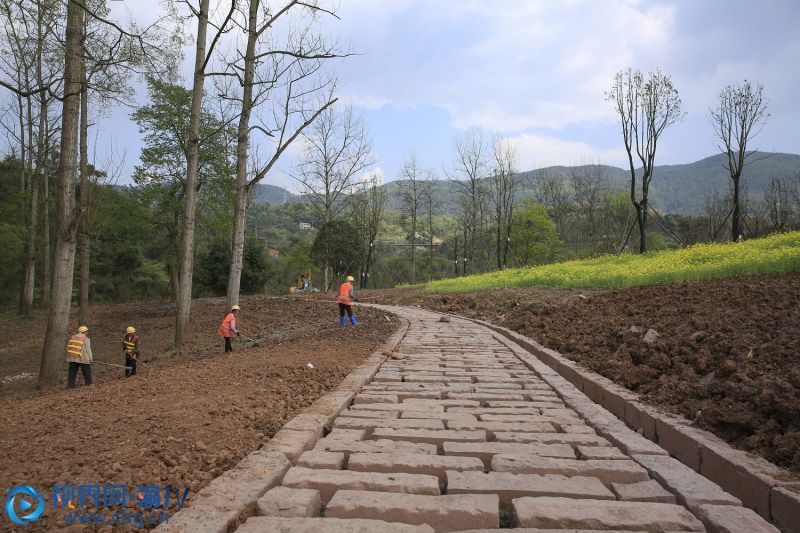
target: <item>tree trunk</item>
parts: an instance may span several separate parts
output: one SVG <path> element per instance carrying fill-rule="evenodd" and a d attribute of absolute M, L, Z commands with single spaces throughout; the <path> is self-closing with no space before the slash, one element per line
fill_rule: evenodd
<path fill-rule="evenodd" d="M 87 323 L 89 292 L 89 233 L 87 211 L 89 191 L 88 170 L 88 88 L 84 59 L 81 63 L 80 125 L 79 134 L 79 198 L 80 210 L 83 214 L 81 221 L 81 228 L 79 233 L 80 265 L 79 298 L 79 324 L 83 325 Z"/>
<path fill-rule="evenodd" d="M 643 199 L 642 201 L 635 204 L 640 235 L 640 241 L 639 252 L 644 254 L 647 250 L 646 238 L 647 228 L 647 207 L 646 200 Z"/>
<path fill-rule="evenodd" d="M 42 203 L 43 217 L 43 263 L 42 300 L 41 304 L 43 309 L 49 309 L 52 280 L 51 267 L 52 263 L 51 256 L 50 227 L 49 194 L 49 177 L 47 171 L 46 162 L 42 169 L 43 191 Z"/>
<path fill-rule="evenodd" d="M 204 67 L 206 52 L 206 35 L 208 23 L 209 0 L 201 0 L 198 21 L 194 78 L 188 136 L 187 157 L 187 177 L 185 187 L 185 206 L 179 258 L 179 280 L 176 305 L 177 309 L 175 344 L 179 349 L 188 338 L 188 328 L 191 312 L 192 284 L 195 237 L 195 218 L 200 135 L 200 118 L 205 74 Z"/>
<path fill-rule="evenodd" d="M 61 373 L 71 303 L 77 227 L 81 214 L 75 212 L 73 199 L 75 183 L 77 127 L 79 110 L 81 37 L 82 23 L 84 11 L 83 0 L 76 0 L 67 4 L 67 20 L 65 46 L 64 79 L 64 92 L 59 160 L 57 176 L 58 182 L 58 200 L 57 205 L 58 227 L 56 238 L 55 259 L 47 327 L 43 346 L 39 378 L 39 387 L 57 382 Z"/>
<path fill-rule="evenodd" d="M 742 234 L 741 222 L 740 199 L 740 180 L 738 175 L 733 178 L 733 210 L 731 222 L 732 233 L 731 234 L 732 242 L 737 242 Z"/>
<path fill-rule="evenodd" d="M 412 217 L 412 221 L 411 250 L 411 281 L 412 285 L 416 283 L 415 254 L 416 232 L 416 207 L 414 207 L 414 213 Z"/>
<path fill-rule="evenodd" d="M 247 173 L 249 134 L 249 123 L 253 104 L 252 97 L 255 66 L 255 52 L 257 37 L 258 16 L 260 0 L 250 0 L 249 5 L 248 28 L 248 37 L 245 56 L 243 96 L 237 136 L 236 182 L 236 196 L 233 225 L 232 247 L 227 294 L 228 307 L 238 302 L 239 298 L 246 225 L 247 203 L 249 188 L 247 184 Z"/>

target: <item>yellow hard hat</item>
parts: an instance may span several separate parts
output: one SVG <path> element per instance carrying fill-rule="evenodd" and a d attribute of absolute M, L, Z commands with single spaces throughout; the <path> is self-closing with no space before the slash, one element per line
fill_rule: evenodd
<path fill-rule="evenodd" d="M 128 326 L 126 330 L 126 333 L 131 334 L 131 333 L 135 333 L 136 330 L 135 329 L 133 326 Z"/>
<path fill-rule="evenodd" d="M 78 332 L 80 333 L 84 333 L 90 330 L 89 329 L 89 328 L 85 326 L 81 326 L 78 328 Z"/>
<path fill-rule="evenodd" d="M 354 276 L 347 276 L 346 281 L 352 282 L 355 281 L 353 277 Z"/>
<path fill-rule="evenodd" d="M 233 310 L 240 310 L 240 309 L 239 305 L 234 304 L 231 308 Z"/>

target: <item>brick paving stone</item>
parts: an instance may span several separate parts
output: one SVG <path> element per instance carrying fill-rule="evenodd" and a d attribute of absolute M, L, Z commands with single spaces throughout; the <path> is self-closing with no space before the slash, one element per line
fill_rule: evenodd
<path fill-rule="evenodd" d="M 560 474 L 566 476 L 586 476 L 596 478 L 608 485 L 612 483 L 631 483 L 648 480 L 649 476 L 647 471 L 635 462 L 630 460 L 584 460 L 568 459 L 534 456 L 521 456 L 498 454 L 493 457 L 491 464 L 493 471 L 526 474 Z"/>
<path fill-rule="evenodd" d="M 258 515 L 265 516 L 294 517 L 314 517 L 319 516 L 321 507 L 321 499 L 318 491 L 313 489 L 296 489 L 280 486 L 271 489 L 256 502 L 256 511 Z"/>
<path fill-rule="evenodd" d="M 434 533 L 434 529 L 426 525 L 413 525 L 387 522 L 378 520 L 358 519 L 312 518 L 255 517 L 250 517 L 243 526 L 237 529 L 237 533 L 329 533 L 333 531 L 337 533 Z"/>
<path fill-rule="evenodd" d="M 400 411 L 388 411 L 366 410 L 345 410 L 339 416 L 367 418 L 374 418 L 395 419 L 400 416 Z"/>
<path fill-rule="evenodd" d="M 582 500 L 578 503 L 575 499 L 555 497 L 526 497 L 513 500 L 514 520 L 515 527 L 529 527 L 567 529 L 572 528 L 598 530 L 596 529 L 642 530 L 651 532 L 674 531 L 705 531 L 703 524 L 685 508 L 677 505 L 643 502 L 625 502 L 598 500 Z"/>
<path fill-rule="evenodd" d="M 454 412 L 434 412 L 430 413 L 419 411 L 405 411 L 400 413 L 400 419 L 430 419 L 447 421 L 451 420 L 472 421 L 477 421 L 477 416 L 468 413 Z"/>
<path fill-rule="evenodd" d="M 480 407 L 480 401 L 470 400 L 448 399 L 434 400 L 411 399 L 401 402 L 406 405 L 408 410 L 430 410 L 429 408 L 439 407 L 441 409 L 447 408 L 448 409 L 458 407 Z"/>
<path fill-rule="evenodd" d="M 446 397 L 452 399 L 473 400 L 482 402 L 495 401 L 521 401 L 525 399 L 524 395 L 520 394 L 502 393 L 466 393 L 448 392 Z"/>
<path fill-rule="evenodd" d="M 779 533 L 778 529 L 752 510 L 744 507 L 733 507 L 726 505 L 713 505 L 707 504 L 699 506 L 697 514 L 710 533 L 737 533 L 741 532 L 756 533 Z"/>
<path fill-rule="evenodd" d="M 582 445 L 590 447 L 610 447 L 611 445 L 607 440 L 602 437 L 596 435 L 580 434 L 573 434 L 553 432 L 534 433 L 516 432 L 498 432 L 494 433 L 495 441 L 502 442 L 531 443 L 556 444 L 568 444 L 575 447 Z M 623 459 L 629 457 L 622 455 Z M 606 457 L 596 457 L 599 459 Z"/>
<path fill-rule="evenodd" d="M 392 404 L 366 404 L 354 405 L 350 407 L 350 410 L 360 410 L 383 411 L 381 410 L 392 411 L 421 410 L 430 412 L 431 411 L 439 411 L 444 412 L 444 406 L 435 404 L 426 404 L 428 405 L 419 404 L 421 407 L 415 407 L 413 403 L 404 403 Z"/>
<path fill-rule="evenodd" d="M 458 471 L 484 471 L 484 465 L 482 461 L 475 457 L 444 456 L 440 455 L 402 453 L 386 454 L 375 454 L 356 453 L 349 455 L 348 470 L 371 472 L 399 472 L 413 474 L 422 474 L 433 475 L 439 478 L 441 484 L 445 479 L 447 470 Z"/>
<path fill-rule="evenodd" d="M 350 429 L 333 427 L 329 434 L 318 442 L 334 440 L 343 440 L 356 441 L 363 440 L 367 437 L 368 431 L 365 429 Z"/>
<path fill-rule="evenodd" d="M 282 485 L 288 487 L 314 489 L 318 490 L 323 503 L 328 502 L 337 490 L 363 490 L 413 494 L 439 495 L 440 491 L 438 478 L 434 476 L 417 474 L 361 472 L 342 470 L 311 469 L 300 467 L 294 467 L 289 469 L 282 481 Z"/>
<path fill-rule="evenodd" d="M 511 499 L 528 496 L 560 496 L 578 499 L 615 499 L 615 495 L 598 479 L 585 476 L 575 476 L 571 477 L 555 474 L 519 474 L 508 472 L 481 472 L 469 471 L 461 472 L 447 471 L 447 494 L 497 494 L 503 506 L 510 507 Z"/>
<path fill-rule="evenodd" d="M 372 433 L 373 438 L 378 439 L 385 439 L 397 441 L 404 441 L 416 443 L 426 443 L 440 446 L 446 442 L 462 442 L 466 443 L 481 442 L 487 441 L 487 432 L 484 430 L 438 430 L 416 429 L 397 429 L 378 427 Z"/>
<path fill-rule="evenodd" d="M 675 459 L 667 456 L 643 455 L 632 455 L 633 459 L 647 469 L 654 478 L 678 497 L 679 502 L 693 510 L 703 504 L 716 504 L 737 506 L 741 505 L 741 501 L 724 491 L 716 484 L 692 470 Z"/>
<path fill-rule="evenodd" d="M 612 483 L 611 488 L 617 495 L 619 500 L 626 501 L 669 503 L 673 504 L 677 502 L 674 495 L 666 490 L 655 480 L 648 480 L 634 483 Z"/>
<path fill-rule="evenodd" d="M 581 434 L 589 434 L 596 435 L 595 430 L 589 426 L 581 424 L 574 424 L 570 425 L 566 424 L 562 424 L 561 427 L 562 431 L 566 433 Z M 543 412 L 547 411 L 545 408 Z"/>
<path fill-rule="evenodd" d="M 379 427 L 383 428 L 404 429 L 446 429 L 442 420 L 413 418 L 405 419 L 362 418 L 338 417 L 334 422 L 334 428 L 363 429 L 367 429 Z"/>
<path fill-rule="evenodd" d="M 423 496 L 406 494 L 402 495 L 348 490 L 343 490 L 336 493 L 326 508 L 326 516 L 345 518 L 366 518 L 413 524 L 426 524 L 441 532 L 462 530 L 468 528 L 499 528 L 499 514 L 498 497 L 493 495 L 464 494 L 460 495 Z"/>
<path fill-rule="evenodd" d="M 501 407 L 452 407 L 447 409 L 448 414 L 457 412 L 462 413 L 467 413 L 479 416 L 483 414 L 516 414 L 521 416 L 540 415 L 542 410 L 535 406 L 528 407 L 517 407 L 513 408 Z"/>
<path fill-rule="evenodd" d="M 482 443 L 446 442 L 442 446 L 444 455 L 469 456 L 479 457 L 489 468 L 493 455 L 502 453 L 516 455 L 539 455 L 547 457 L 576 458 L 571 446 L 564 444 L 528 444 L 492 442 Z"/>
<path fill-rule="evenodd" d="M 536 433 L 551 433 L 556 431 L 555 424 L 548 422 L 509 422 L 487 421 L 467 421 L 456 420 L 447 422 L 448 429 L 457 430 L 486 430 L 493 434 L 497 432 Z"/>
<path fill-rule="evenodd" d="M 491 400 L 486 402 L 485 403 L 485 407 L 494 408 L 524 408 L 537 407 L 541 406 L 536 403 L 526 400 Z M 537 402 L 540 404 L 541 402 Z"/>
<path fill-rule="evenodd" d="M 619 460 L 626 460 L 630 458 L 617 448 L 609 446 L 585 445 L 576 445 L 576 451 L 579 458 L 587 460 L 596 459 Z M 598 437 L 597 438 L 602 439 L 602 437 Z"/>
<path fill-rule="evenodd" d="M 297 466 L 309 468 L 338 469 L 342 469 L 345 461 L 345 454 L 341 452 L 332 452 L 316 451 L 312 449 L 300 455 L 296 463 Z"/>
<path fill-rule="evenodd" d="M 422 453 L 435 455 L 437 452 L 437 446 L 429 444 L 389 440 L 359 441 L 333 440 L 324 443 L 325 439 L 321 439 L 319 443 L 315 446 L 314 450 L 320 451 L 343 452 L 348 458 L 350 453 Z"/>
<path fill-rule="evenodd" d="M 353 403 L 357 405 L 362 404 L 392 403 L 394 404 L 399 403 L 400 400 L 396 394 L 372 393 L 361 393 L 355 396 Z"/>

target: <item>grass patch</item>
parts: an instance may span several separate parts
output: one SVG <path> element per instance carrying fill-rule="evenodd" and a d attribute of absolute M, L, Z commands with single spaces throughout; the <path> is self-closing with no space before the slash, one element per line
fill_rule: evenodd
<path fill-rule="evenodd" d="M 620 288 L 747 275 L 800 271 L 800 232 L 789 232 L 737 243 L 717 244 L 700 244 L 674 251 L 663 251 L 640 254 L 607 255 L 585 260 L 577 260 L 538 266 L 507 270 L 430 282 L 424 289 L 429 292 L 456 292 L 515 287 L 537 286 L 559 288 Z"/>

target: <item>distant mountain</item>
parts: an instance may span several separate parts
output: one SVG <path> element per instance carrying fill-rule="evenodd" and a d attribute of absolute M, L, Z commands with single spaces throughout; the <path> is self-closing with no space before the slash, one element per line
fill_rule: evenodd
<path fill-rule="evenodd" d="M 696 214 L 702 212 L 706 199 L 715 195 L 724 196 L 729 189 L 731 181 L 725 166 L 726 158 L 722 153 L 689 164 L 656 166 L 651 184 L 650 196 L 651 204 L 663 213 Z M 761 198 L 772 177 L 794 176 L 800 174 L 800 154 L 764 153 L 759 152 L 752 155 L 753 163 L 745 168 L 742 179 L 747 194 L 757 199 Z M 547 173 L 567 179 L 572 171 L 581 171 L 585 166 L 553 166 L 516 174 L 521 186 L 518 198 L 533 195 L 538 176 Z M 458 192 L 463 188 L 457 183 L 446 180 L 435 181 L 440 214 L 455 214 L 458 210 Z M 275 204 L 306 201 L 305 196 L 290 193 L 281 188 L 270 185 L 260 185 L 256 199 L 257 203 L 270 203 Z M 627 192 L 630 174 L 628 170 L 602 164 L 601 169 L 605 172 L 612 186 Z M 387 209 L 400 210 L 402 203 L 399 190 L 399 181 L 392 181 L 382 186 L 387 190 Z"/>

